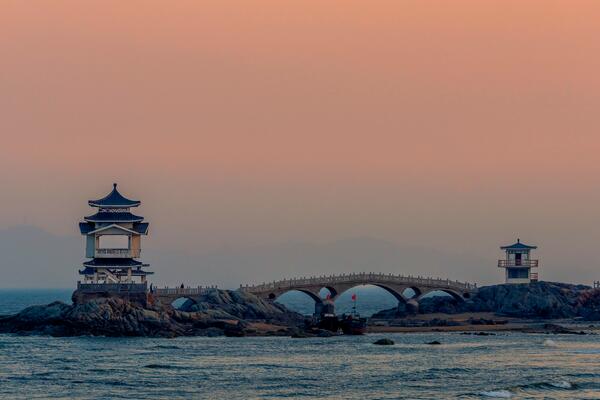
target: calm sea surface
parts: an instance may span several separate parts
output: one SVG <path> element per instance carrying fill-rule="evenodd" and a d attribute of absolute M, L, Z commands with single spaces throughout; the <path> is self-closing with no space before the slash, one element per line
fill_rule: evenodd
<path fill-rule="evenodd" d="M 74 399 L 254 399 L 306 398 L 351 399 L 475 399 L 488 398 L 543 399 L 600 399 L 600 339 L 596 336 L 529 335 L 512 333 L 481 337 L 449 333 L 395 334 L 306 339 L 276 338 L 188 338 L 166 339 L 85 337 L 73 338 L 28 337 L 0 334 L 0 399 L 44 399 L 51 398 Z M 31 304 L 70 299 L 70 291 L 0 291 L 0 314 L 8 314 Z M 377 303 L 378 293 L 360 292 L 358 306 Z M 387 336 L 397 342 L 394 346 L 373 346 L 372 341 Z M 443 342 L 439 347 L 424 344 L 432 340 Z"/>

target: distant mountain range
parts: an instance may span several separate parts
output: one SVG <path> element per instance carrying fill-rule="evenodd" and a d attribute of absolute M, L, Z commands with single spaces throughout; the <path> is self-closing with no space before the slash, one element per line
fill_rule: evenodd
<path fill-rule="evenodd" d="M 498 272 L 486 261 L 473 256 L 455 254 L 424 247 L 406 246 L 389 241 L 370 237 L 358 237 L 324 243 L 296 242 L 272 244 L 260 246 L 232 248 L 207 253 L 179 252 L 147 248 L 143 250 L 143 260 L 150 263 L 155 274 L 151 280 L 160 285 L 174 285 L 184 283 L 191 286 L 217 284 L 221 287 L 234 288 L 243 283 L 257 283 L 285 278 L 337 273 L 369 271 L 431 276 L 471 281 L 490 280 L 490 273 Z M 0 230 L 0 272 L 2 276 L 0 287 L 73 287 L 78 278 L 77 271 L 83 259 L 84 243 L 80 237 L 55 235 L 33 226 L 21 226 Z"/>
<path fill-rule="evenodd" d="M 67 287 L 74 286 L 77 279 L 75 274 L 77 267 L 81 265 L 83 250 L 83 240 L 78 238 L 56 235 L 32 226 L 18 226 L 0 230 L 0 272 L 2 276 L 0 287 Z"/>

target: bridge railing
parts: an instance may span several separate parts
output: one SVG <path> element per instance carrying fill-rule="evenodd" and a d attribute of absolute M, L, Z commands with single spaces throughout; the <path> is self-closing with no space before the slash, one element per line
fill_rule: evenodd
<path fill-rule="evenodd" d="M 174 288 L 170 288 L 167 287 L 163 288 L 152 288 L 153 294 L 160 296 L 171 296 L 175 295 L 184 296 L 194 296 L 203 295 L 215 289 L 215 287 L 194 287 Z"/>
<path fill-rule="evenodd" d="M 408 276 L 379 273 L 354 273 L 349 274 L 287 279 L 250 286 L 248 285 L 239 287 L 243 291 L 263 291 L 275 289 L 319 285 L 324 286 L 337 283 L 351 283 L 356 281 L 373 282 L 385 282 L 414 285 L 434 286 L 452 288 L 463 290 L 473 290 L 477 288 L 476 284 L 469 283 L 437 278 Z"/>

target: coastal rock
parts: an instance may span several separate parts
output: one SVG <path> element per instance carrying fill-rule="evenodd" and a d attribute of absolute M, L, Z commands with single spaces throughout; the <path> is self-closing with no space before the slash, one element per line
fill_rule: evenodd
<path fill-rule="evenodd" d="M 579 295 L 578 302 L 580 306 L 579 309 L 579 314 L 584 320 L 593 321 L 600 321 L 600 289 L 592 289 L 583 291 Z"/>
<path fill-rule="evenodd" d="M 546 282 L 537 282 L 523 285 L 516 284 L 506 284 L 482 287 L 474 297 L 472 303 L 466 306 L 472 311 L 492 311 L 502 315 L 523 318 L 571 318 L 578 315 L 579 297 L 581 291 L 590 289 L 586 286 Z"/>
<path fill-rule="evenodd" d="M 269 322 L 276 321 L 279 325 L 292 326 L 300 326 L 304 324 L 304 317 L 287 310 L 282 306 L 267 303 L 249 294 L 239 295 L 231 291 L 216 291 L 198 303 L 199 308 L 191 307 L 188 311 L 176 310 L 171 307 L 157 304 L 144 307 L 138 302 L 131 302 L 118 297 L 110 297 L 104 296 L 69 305 L 61 302 L 56 302 L 43 306 L 35 306 L 27 308 L 16 315 L 0 317 L 0 333 L 41 334 L 56 336 L 76 336 L 83 335 L 106 336 L 139 336 L 168 337 L 197 335 L 202 336 L 245 336 L 248 332 L 252 333 L 245 318 Z"/>
<path fill-rule="evenodd" d="M 383 338 L 378 340 L 372 343 L 375 345 L 393 345 L 396 343 L 392 340 L 387 338 Z"/>
<path fill-rule="evenodd" d="M 310 336 L 303 332 L 293 332 L 290 337 L 293 338 L 307 338 Z"/>
<path fill-rule="evenodd" d="M 550 319 L 582 317 L 586 320 L 595 321 L 600 320 L 600 290 L 592 289 L 587 286 L 548 282 L 536 282 L 528 284 L 505 284 L 482 287 L 467 301 L 460 301 L 448 296 L 439 296 L 424 298 L 419 301 L 419 314 L 438 313 L 452 314 L 470 312 L 493 312 L 499 315 L 520 318 L 541 318 Z M 390 319 L 405 317 L 399 308 L 395 308 L 378 312 L 371 317 L 375 319 Z"/>

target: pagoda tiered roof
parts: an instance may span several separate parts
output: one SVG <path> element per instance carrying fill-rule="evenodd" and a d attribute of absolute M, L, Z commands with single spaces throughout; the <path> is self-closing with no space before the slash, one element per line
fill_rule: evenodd
<path fill-rule="evenodd" d="M 95 233 L 104 229 L 115 228 L 123 230 L 127 232 L 136 233 L 142 235 L 147 235 L 148 233 L 149 223 L 145 222 L 134 222 L 132 228 L 130 229 L 125 228 L 116 224 L 107 225 L 102 228 L 97 228 L 94 222 L 80 222 L 79 226 L 81 234 L 86 235 Z"/>
<path fill-rule="evenodd" d="M 148 271 L 143 271 L 140 269 L 132 269 L 131 274 L 133 276 L 143 276 L 150 275 L 154 274 L 154 272 Z M 96 271 L 92 268 L 87 267 L 82 270 L 78 270 L 81 275 L 93 275 Z"/>
<path fill-rule="evenodd" d="M 129 258 L 95 258 L 84 262 L 83 265 L 89 267 L 144 267 L 149 266 L 149 264 L 145 264 L 139 261 Z"/>
<path fill-rule="evenodd" d="M 142 222 L 144 218 L 140 216 L 135 215 L 129 212 L 112 212 L 100 211 L 93 215 L 84 217 L 84 220 L 88 222 L 109 223 L 113 222 L 120 223 L 127 223 Z"/>
<path fill-rule="evenodd" d="M 117 185 L 115 182 L 113 185 L 113 189 L 108 195 L 103 198 L 96 200 L 89 200 L 88 204 L 93 207 L 108 208 L 122 208 L 137 207 L 142 203 L 140 201 L 128 199 L 122 195 L 120 193 L 117 189 Z"/>

